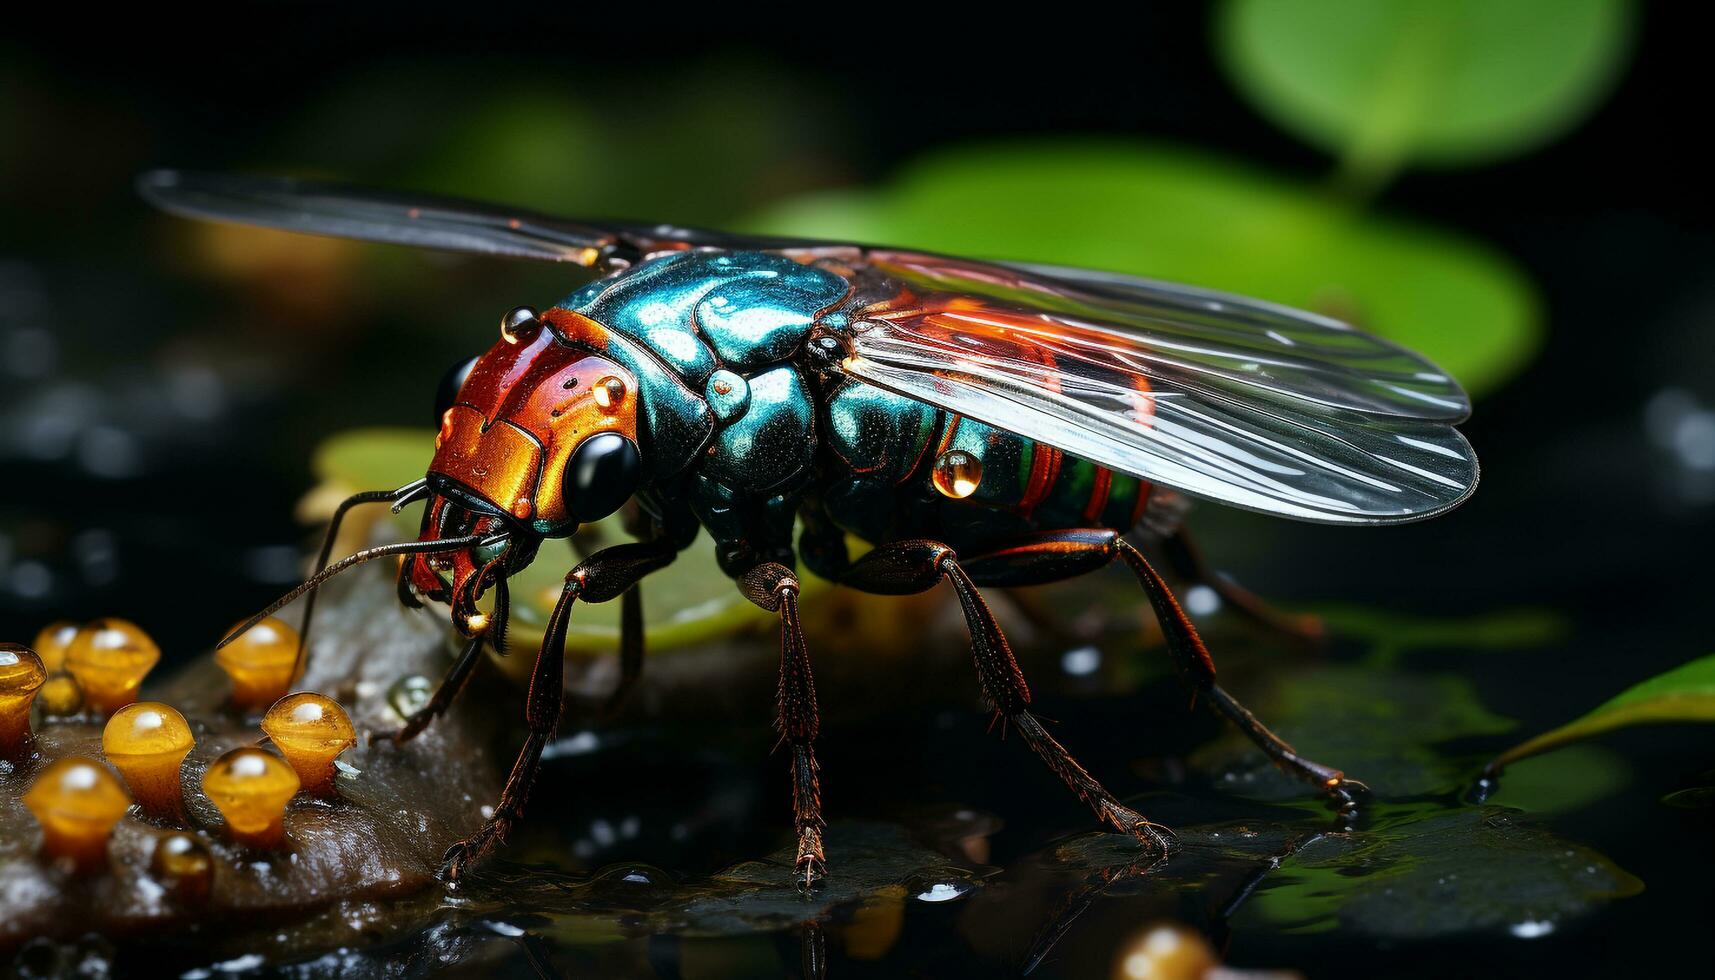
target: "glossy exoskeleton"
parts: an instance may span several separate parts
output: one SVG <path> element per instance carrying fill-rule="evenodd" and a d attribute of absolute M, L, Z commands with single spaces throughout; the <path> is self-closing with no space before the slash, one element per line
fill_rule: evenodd
<path fill-rule="evenodd" d="M 1167 584 L 1126 533 L 1144 527 L 1172 563 L 1259 620 L 1286 622 L 1226 580 L 1206 574 L 1179 521 L 1181 493 L 1300 520 L 1357 524 L 1407 521 L 1449 510 L 1477 484 L 1476 458 L 1453 426 L 1468 415 L 1469 399 L 1452 379 L 1419 356 L 1333 319 L 1225 294 L 1081 269 L 982 261 L 834 242 L 744 237 L 666 226 L 572 222 L 452 201 L 401 197 L 296 181 L 156 172 L 140 181 L 149 200 L 179 214 L 320 234 L 576 264 L 604 273 L 549 309 L 508 312 L 494 347 L 443 383 L 436 450 L 423 481 L 355 496 L 338 508 L 316 574 L 259 618 L 360 561 L 400 554 L 400 599 L 445 601 L 467 644 L 434 697 L 394 737 L 411 738 L 456 698 L 485 641 L 502 644 L 508 617 L 507 578 L 532 560 L 543 538 L 565 536 L 635 500 L 648 522 L 640 540 L 595 552 L 570 572 L 538 653 L 527 699 L 528 738 L 489 823 L 448 855 L 453 876 L 496 846 L 516 820 L 560 713 L 565 629 L 575 603 L 625 598 L 622 690 L 636 681 L 642 658 L 637 584 L 705 530 L 715 539 L 719 564 L 749 599 L 780 616 L 782 644 L 777 723 L 791 754 L 799 876 L 807 883 L 824 873 L 815 690 L 799 622 L 797 560 L 828 580 L 875 593 L 907 594 L 949 582 L 964 610 L 984 700 L 1106 824 L 1164 852 L 1172 835 L 1113 797 L 1031 714 L 1029 689 L 977 586 L 1024 586 L 1072 577 L 1120 561 L 1137 576 L 1183 678 L 1277 762 L 1349 807 L 1358 784 L 1293 752 L 1215 682 L 1213 661 Z M 420 540 L 368 549 L 328 566 L 334 528 L 354 504 L 427 500 Z M 854 558 L 848 534 L 874 545 Z M 491 614 L 476 604 L 492 591 Z"/>

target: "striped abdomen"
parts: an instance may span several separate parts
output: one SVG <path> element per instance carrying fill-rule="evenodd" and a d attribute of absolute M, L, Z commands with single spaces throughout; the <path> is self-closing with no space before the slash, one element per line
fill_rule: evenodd
<path fill-rule="evenodd" d="M 1141 519 L 1150 499 L 1150 484 L 1003 430 L 847 379 L 839 383 L 824 399 L 822 427 L 829 456 L 822 500 L 830 518 L 844 529 L 872 542 L 916 536 L 935 537 L 961 549 L 1024 530 L 1093 527 L 1131 528 Z M 955 467 L 962 480 L 935 479 L 938 464 L 946 477 Z"/>

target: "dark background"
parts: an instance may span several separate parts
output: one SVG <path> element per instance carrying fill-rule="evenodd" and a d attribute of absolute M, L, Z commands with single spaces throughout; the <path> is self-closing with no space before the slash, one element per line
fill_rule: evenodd
<path fill-rule="evenodd" d="M 283 8 L 228 41 L 183 28 L 32 24 L 0 42 L 0 638 L 26 640 L 47 620 L 113 614 L 145 622 L 174 660 L 185 660 L 292 580 L 309 530 L 292 519 L 313 445 L 338 428 L 371 424 L 428 425 L 438 375 L 488 341 L 495 315 L 518 302 L 549 303 L 573 284 L 559 271 L 386 252 L 375 284 L 275 256 L 274 288 L 256 294 L 241 273 L 211 278 L 201 246 L 134 196 L 130 178 L 150 166 L 297 172 L 455 193 L 467 190 L 414 167 L 413 145 L 432 138 L 467 93 L 526 79 L 554 78 L 644 121 L 663 95 L 713 72 L 791 91 L 777 115 L 779 166 L 724 186 L 692 145 L 660 164 L 660 210 L 634 216 L 715 223 L 790 191 L 876 182 L 927 148 L 991 137 L 1082 132 L 1186 141 L 1296 173 L 1321 173 L 1327 160 L 1260 118 L 1228 85 L 1209 53 L 1206 11 L 1174 5 L 1080 32 L 993 39 L 901 19 L 895 11 L 796 11 L 731 36 L 606 33 L 581 9 L 511 20 L 489 12 L 402 20 L 390 13 Z M 1566 644 L 1494 664 L 1462 660 L 1490 701 L 1534 730 L 1556 724 L 1639 679 L 1711 650 L 1704 613 L 1713 573 L 1715 431 L 1696 434 L 1715 398 L 1715 253 L 1707 152 L 1708 56 L 1692 8 L 1665 4 L 1644 9 L 1630 65 L 1610 97 L 1573 133 L 1525 155 L 1472 170 L 1411 171 L 1384 192 L 1381 210 L 1430 219 L 1491 243 L 1520 263 L 1541 293 L 1547 341 L 1523 374 L 1481 400 L 1464 430 L 1484 461 L 1484 485 L 1463 509 L 1428 524 L 1364 531 L 1299 526 L 1201 508 L 1206 550 L 1260 592 L 1290 602 L 1335 599 L 1408 611 L 1466 614 L 1526 605 L 1562 610 L 1576 625 Z M 1632 810 L 1615 803 L 1588 815 L 1578 827 L 1652 886 L 1611 928 L 1672 934 L 1708 921 L 1707 888 L 1651 876 L 1675 859 L 1650 850 Z M 1622 735 L 1613 744 L 1639 762 L 1640 806 L 1710 766 L 1704 730 L 1680 728 Z M 1679 452 L 1652 438 L 1650 418 L 1690 441 Z M 1671 953 L 1640 939 L 1642 961 Z"/>

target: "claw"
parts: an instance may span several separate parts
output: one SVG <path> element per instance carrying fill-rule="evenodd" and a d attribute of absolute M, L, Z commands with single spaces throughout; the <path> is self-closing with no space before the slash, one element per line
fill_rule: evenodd
<path fill-rule="evenodd" d="M 1147 819 L 1137 812 L 1116 803 L 1105 804 L 1107 820 L 1120 832 L 1127 833 L 1158 854 L 1164 856 L 1178 847 L 1177 837 L 1170 828 Z"/>
<path fill-rule="evenodd" d="M 800 832 L 795 863 L 794 878 L 800 891 L 806 894 L 820 885 L 827 876 L 826 863 L 819 832 L 812 828 L 804 828 Z"/>
<path fill-rule="evenodd" d="M 470 838 L 453 844 L 444 854 L 439 876 L 448 883 L 454 883 L 504 841 L 505 828 L 500 821 L 491 821 Z"/>
<path fill-rule="evenodd" d="M 825 863 L 822 859 L 813 855 L 808 855 L 797 859 L 794 875 L 794 880 L 800 892 L 808 894 L 818 888 L 827 879 L 827 871 Z"/>

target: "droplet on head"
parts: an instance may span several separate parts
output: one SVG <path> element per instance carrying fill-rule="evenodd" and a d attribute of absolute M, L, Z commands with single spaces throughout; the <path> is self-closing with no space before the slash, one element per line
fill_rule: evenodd
<path fill-rule="evenodd" d="M 932 477 L 935 488 L 944 496 L 955 499 L 961 499 L 971 496 L 979 487 L 982 477 L 983 466 L 980 459 L 965 450 L 953 449 L 941 453 L 933 466 Z"/>
<path fill-rule="evenodd" d="M 185 904 L 199 903 L 207 898 L 212 888 L 215 865 L 208 847 L 200 838 L 188 833 L 176 832 L 158 838 L 150 863 L 150 873 L 178 901 Z"/>
<path fill-rule="evenodd" d="M 236 844 L 271 849 L 283 841 L 283 818 L 286 805 L 299 789 L 300 781 L 293 769 L 278 757 L 258 748 L 246 746 L 226 752 L 210 765 L 202 780 L 203 791 L 225 818 L 229 834 Z"/>
<path fill-rule="evenodd" d="M 36 636 L 33 648 L 41 658 L 48 673 L 53 674 L 64 670 L 65 655 L 79 628 L 77 624 L 67 621 L 56 621 L 43 628 Z"/>
<path fill-rule="evenodd" d="M 347 715 L 337 702 L 319 693 L 303 692 L 286 696 L 271 707 L 260 725 L 297 774 L 306 792 L 316 795 L 332 793 L 335 771 L 333 763 L 339 754 L 356 744 L 355 731 Z"/>
<path fill-rule="evenodd" d="M 125 620 L 110 618 L 93 621 L 77 632 L 66 653 L 66 668 L 78 681 L 87 704 L 93 709 L 105 714 L 135 700 L 143 679 L 160 659 L 160 648 L 141 628 Z"/>
<path fill-rule="evenodd" d="M 299 635 L 296 630 L 278 618 L 270 617 L 259 622 L 216 653 L 215 659 L 233 682 L 233 704 L 243 710 L 255 710 L 272 703 L 286 693 L 291 684 L 296 666 Z"/>
<path fill-rule="evenodd" d="M 50 857 L 71 859 L 80 869 L 91 870 L 105 864 L 106 846 L 113 827 L 124 814 L 131 802 L 120 782 L 105 766 L 92 759 L 73 756 L 57 760 L 45 769 L 22 798 L 43 829 L 43 852 Z"/>
<path fill-rule="evenodd" d="M 617 376 L 608 375 L 602 377 L 595 382 L 592 388 L 592 393 L 594 400 L 598 406 L 604 409 L 611 409 L 622 403 L 626 396 L 627 390 L 625 382 Z"/>
<path fill-rule="evenodd" d="M 184 717 L 171 706 L 158 702 L 138 702 L 119 708 L 104 728 L 102 743 L 105 756 L 121 773 L 134 798 L 147 811 L 158 816 L 172 817 L 182 813 L 181 764 L 194 745 L 194 737 Z"/>
<path fill-rule="evenodd" d="M 64 718 L 74 716 L 82 709 L 84 698 L 82 689 L 75 678 L 68 673 L 49 677 L 38 693 L 37 700 L 45 717 Z"/>
<path fill-rule="evenodd" d="M 20 644 L 0 644 L 0 758 L 15 758 L 24 748 L 30 734 L 29 722 L 31 707 L 39 691 L 47 680 L 47 671 L 41 658 L 32 650 Z"/>
<path fill-rule="evenodd" d="M 501 319 L 500 332 L 502 339 L 509 344 L 517 344 L 532 339 L 541 326 L 537 311 L 527 306 L 518 306 L 507 312 Z"/>

